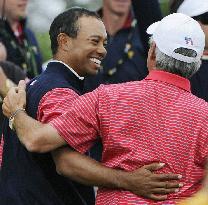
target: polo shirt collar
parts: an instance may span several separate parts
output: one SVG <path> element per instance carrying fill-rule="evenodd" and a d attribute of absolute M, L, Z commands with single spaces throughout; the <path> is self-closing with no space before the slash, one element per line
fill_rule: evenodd
<path fill-rule="evenodd" d="M 178 75 L 163 71 L 155 70 L 151 71 L 150 71 L 149 75 L 144 79 L 149 80 L 151 80 L 164 82 L 175 86 L 185 90 L 189 92 L 191 92 L 190 80 L 189 82 L 189 80 Z"/>
<path fill-rule="evenodd" d="M 65 63 L 62 61 L 56 60 L 52 60 L 49 62 L 57 62 L 62 64 L 70 70 L 79 80 L 84 80 L 84 77 L 79 76 L 79 75 L 74 69 L 70 67 Z"/>
<path fill-rule="evenodd" d="M 208 50 L 205 50 L 202 57 L 202 60 L 208 60 Z"/>

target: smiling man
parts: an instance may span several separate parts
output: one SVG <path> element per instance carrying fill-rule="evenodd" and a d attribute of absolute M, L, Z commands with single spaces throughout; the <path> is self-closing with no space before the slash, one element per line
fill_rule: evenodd
<path fill-rule="evenodd" d="M 28 105 L 27 109 L 31 116 L 42 122 L 48 122 L 60 115 L 66 108 L 70 106 L 72 100 L 82 93 L 84 76 L 89 75 L 95 75 L 100 66 L 100 61 L 106 56 L 106 51 L 104 47 L 106 43 L 106 33 L 104 25 L 97 14 L 81 8 L 74 8 L 64 12 L 56 17 L 51 25 L 49 33 L 51 41 L 51 47 L 53 55 L 53 59 L 48 65 L 46 71 L 39 76 L 33 79 L 29 84 L 27 88 Z M 25 204 L 66 205 L 70 204 L 83 205 L 94 203 L 94 193 L 93 188 L 78 184 L 68 180 L 56 173 L 56 169 L 50 154 L 39 155 L 28 152 L 19 142 L 17 138 L 12 139 L 7 136 L 16 135 L 10 131 L 12 130 L 6 129 L 3 136 L 4 142 L 4 148 L 2 165 L 1 170 L 1 184 L 0 199 L 2 205 L 11 204 Z"/>

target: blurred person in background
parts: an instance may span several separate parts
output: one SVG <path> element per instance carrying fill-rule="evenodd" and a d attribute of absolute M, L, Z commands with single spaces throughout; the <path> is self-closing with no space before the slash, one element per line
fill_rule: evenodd
<path fill-rule="evenodd" d="M 190 79 L 191 83 L 191 89 L 193 94 L 203 99 L 208 102 L 208 1 L 206 0 L 174 0 L 170 1 L 170 9 L 171 13 L 176 12 L 183 13 L 190 16 L 196 20 L 200 23 L 201 27 L 205 34 L 206 41 L 204 53 L 202 57 L 202 64 L 198 72 Z"/>
<path fill-rule="evenodd" d="M 41 73 L 42 69 L 42 61 L 41 56 L 37 42 L 34 34 L 26 25 L 26 8 L 29 0 L 0 0 L 0 13 L 1 17 L 0 22 L 0 41 L 6 47 L 7 55 L 6 60 L 14 63 L 20 67 L 24 71 L 28 78 L 32 78 Z"/>
<path fill-rule="evenodd" d="M 5 120 L 3 133 L 4 143 L 0 145 L 3 149 L 3 155 L 2 164 L 0 172 L 0 200 L 1 205 L 13 204 L 17 205 L 28 204 L 61 205 L 63 204 L 90 205 L 94 204 L 94 195 L 92 187 L 87 187 L 70 180 L 75 180 L 83 184 L 115 188 L 120 188 L 130 190 L 136 194 L 157 200 L 161 200 L 165 198 L 168 193 L 173 192 L 179 187 L 179 182 L 171 181 L 179 179 L 177 174 L 166 174 L 162 175 L 154 174 L 154 171 L 164 167 L 159 163 L 154 163 L 129 173 L 118 170 L 110 169 L 91 159 L 72 150 L 68 147 L 55 150 L 58 146 L 53 140 L 50 145 L 42 147 L 41 144 L 36 144 L 36 140 L 27 140 L 26 150 L 17 137 L 18 129 L 15 132 L 9 128 L 13 126 Z M 62 114 L 83 91 L 83 84 L 84 76 L 89 75 L 95 75 L 100 66 L 100 61 L 105 57 L 106 53 L 105 47 L 107 34 L 103 23 L 97 14 L 81 8 L 72 8 L 57 16 L 51 25 L 50 30 L 51 47 L 53 55 L 53 59 L 48 65 L 45 72 L 31 81 L 27 87 L 27 99 L 28 101 L 26 109 L 29 114 L 40 122 L 34 120 L 34 123 L 47 123 L 53 120 Z M 55 161 L 59 159 L 63 162 L 61 166 L 57 166 L 57 170 L 60 170 L 62 166 L 66 167 L 67 173 L 60 173 L 70 179 L 67 179 L 57 174 L 55 165 L 50 153 L 44 154 L 39 154 L 47 151 L 53 146 L 52 154 Z M 159 192 L 163 196 L 155 196 Z M 16 105 L 13 97 L 12 104 Z"/>

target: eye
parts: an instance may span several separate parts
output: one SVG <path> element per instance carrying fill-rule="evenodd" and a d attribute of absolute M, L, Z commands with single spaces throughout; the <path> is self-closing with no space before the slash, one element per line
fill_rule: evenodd
<path fill-rule="evenodd" d="M 92 43 L 95 45 L 97 45 L 99 42 L 100 41 L 96 39 L 92 39 Z"/>

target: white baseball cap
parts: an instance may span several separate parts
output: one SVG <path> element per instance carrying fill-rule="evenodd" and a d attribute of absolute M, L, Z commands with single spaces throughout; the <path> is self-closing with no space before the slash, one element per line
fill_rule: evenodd
<path fill-rule="evenodd" d="M 192 18 L 186 15 L 178 13 L 174 13 L 169 15 L 165 17 L 160 21 L 154 23 L 147 28 L 147 33 L 152 35 L 153 39 L 160 51 L 173 58 L 181 61 L 189 63 L 196 62 L 200 60 L 204 50 L 205 44 L 205 36 L 203 32 L 199 23 Z M 177 53 L 177 48 L 185 48 L 194 50 L 196 53 L 196 57 L 190 57 Z"/>
<path fill-rule="evenodd" d="M 192 17 L 200 15 L 205 13 L 208 12 L 208 0 L 184 0 L 182 4 L 179 7 L 177 11 L 178 13 L 182 13 Z"/>

